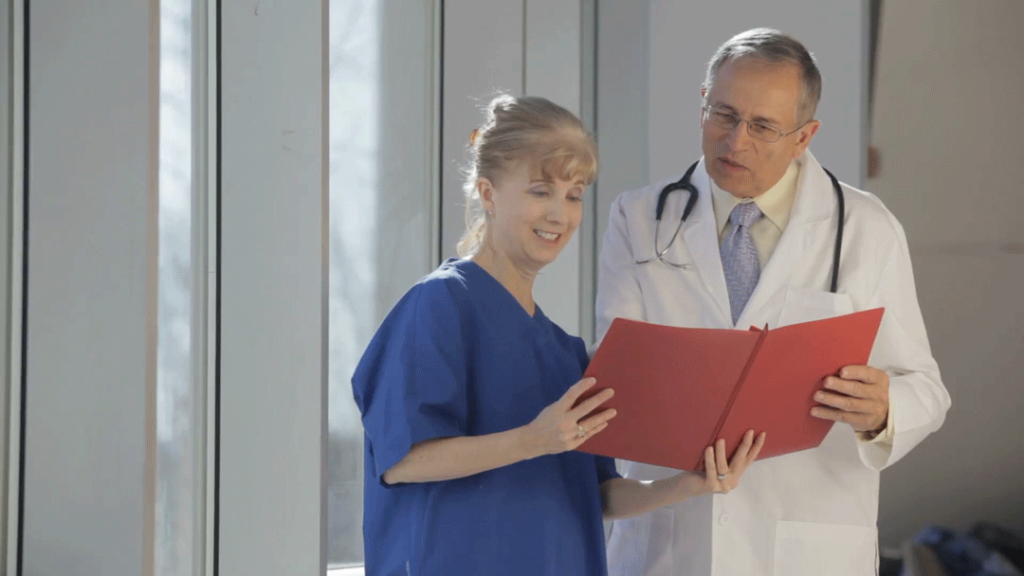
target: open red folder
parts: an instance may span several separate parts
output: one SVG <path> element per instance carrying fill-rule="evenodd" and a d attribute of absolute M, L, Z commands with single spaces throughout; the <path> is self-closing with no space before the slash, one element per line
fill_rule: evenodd
<path fill-rule="evenodd" d="M 835 423 L 810 416 L 814 392 L 822 387 L 825 376 L 836 375 L 844 365 L 866 365 L 883 315 L 882 307 L 833 318 L 762 330 L 753 327 L 749 331 L 673 327 L 615 318 L 584 374 L 598 379 L 586 398 L 606 388 L 614 388 L 615 396 L 597 409 L 615 408 L 617 413 L 606 429 L 581 445 L 580 451 L 684 470 L 703 471 L 704 449 L 723 437 L 731 455 L 748 429 L 768 433 L 758 459 L 790 453 L 819 446 Z"/>

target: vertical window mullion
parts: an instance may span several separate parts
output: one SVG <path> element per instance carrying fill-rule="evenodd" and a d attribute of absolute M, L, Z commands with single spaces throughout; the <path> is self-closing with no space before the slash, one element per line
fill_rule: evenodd
<path fill-rule="evenodd" d="M 4 2 L 0 24 L 4 28 L 0 36 L 4 73 L 0 79 L 0 88 L 5 94 L 0 124 L 9 128 L 0 135 L 5 141 L 0 178 L 1 185 L 10 191 L 0 202 L 5 202 L 0 230 L 4 238 L 0 243 L 3 253 L 0 257 L 0 279 L 4 284 L 0 306 L 5 307 L 0 322 L 0 363 L 4 402 L 0 406 L 5 412 L 0 421 L 5 429 L 0 435 L 0 446 L 6 458 L 0 466 L 3 504 L 1 515 L 3 541 L 0 545 L 0 572 L 16 575 L 19 564 L 19 547 L 21 490 L 23 414 L 22 397 L 23 294 L 24 188 L 24 98 L 25 88 L 24 65 L 24 2 L 0 0 Z"/>

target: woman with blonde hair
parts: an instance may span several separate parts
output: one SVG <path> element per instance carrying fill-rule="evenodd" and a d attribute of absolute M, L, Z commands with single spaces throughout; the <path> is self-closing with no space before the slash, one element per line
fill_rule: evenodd
<path fill-rule="evenodd" d="M 459 259 L 450 259 L 414 286 L 385 318 L 351 380 L 365 429 L 364 530 L 367 575 L 605 575 L 606 566 L 602 520 L 633 516 L 698 494 L 730 491 L 764 443 L 749 432 L 728 463 L 723 442 L 706 450 L 706 474 L 685 473 L 646 484 L 620 478 L 611 459 L 573 450 L 606 428 L 616 413 L 599 407 L 614 394 L 608 389 L 578 404 L 579 398 L 596 382 L 581 377 L 588 361 L 584 343 L 549 321 L 531 295 L 537 273 L 557 257 L 581 222 L 584 190 L 597 176 L 597 152 L 592 138 L 575 115 L 543 98 L 500 96 L 488 105 L 485 124 L 471 135 L 472 158 L 466 182 L 468 230 L 458 245 Z"/>

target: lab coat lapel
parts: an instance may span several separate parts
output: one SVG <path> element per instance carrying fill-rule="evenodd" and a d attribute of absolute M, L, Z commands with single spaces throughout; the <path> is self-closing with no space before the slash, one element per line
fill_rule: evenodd
<path fill-rule="evenodd" d="M 790 218 L 767 264 L 761 273 L 758 283 L 737 322 L 737 327 L 758 326 L 775 321 L 778 310 L 765 308 L 776 292 L 786 288 L 797 274 L 808 245 L 822 241 L 820 221 L 830 218 L 834 210 L 834 195 L 830 181 L 820 165 L 807 150 L 800 159 L 801 168 Z M 813 266 L 831 266 L 831 262 L 809 264 Z"/>
<path fill-rule="evenodd" d="M 686 245 L 692 256 L 698 271 L 707 289 L 712 296 L 726 325 L 731 324 L 731 316 L 728 293 L 721 259 L 716 222 L 713 209 L 713 203 L 710 192 L 709 178 L 702 159 L 700 165 L 695 169 L 691 181 L 699 192 L 698 200 L 683 232 Z"/>

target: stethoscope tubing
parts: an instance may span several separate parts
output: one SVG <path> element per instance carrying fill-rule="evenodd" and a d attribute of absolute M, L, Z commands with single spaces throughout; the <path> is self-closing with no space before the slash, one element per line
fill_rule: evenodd
<path fill-rule="evenodd" d="M 675 241 L 688 217 L 696 204 L 698 192 L 691 182 L 691 177 L 700 160 L 691 165 L 680 179 L 665 186 L 659 193 L 656 209 L 655 248 L 655 257 L 637 263 L 645 263 L 661 259 Z M 659 234 L 661 221 L 668 196 L 673 192 L 682 189 L 690 193 L 679 224 L 671 239 L 660 252 L 657 248 L 657 239 Z M 845 195 L 837 178 L 828 169 L 823 169 L 831 181 L 837 197 L 839 216 L 837 225 L 831 274 L 830 293 L 836 293 L 838 285 L 838 274 L 840 262 L 845 219 Z"/>

